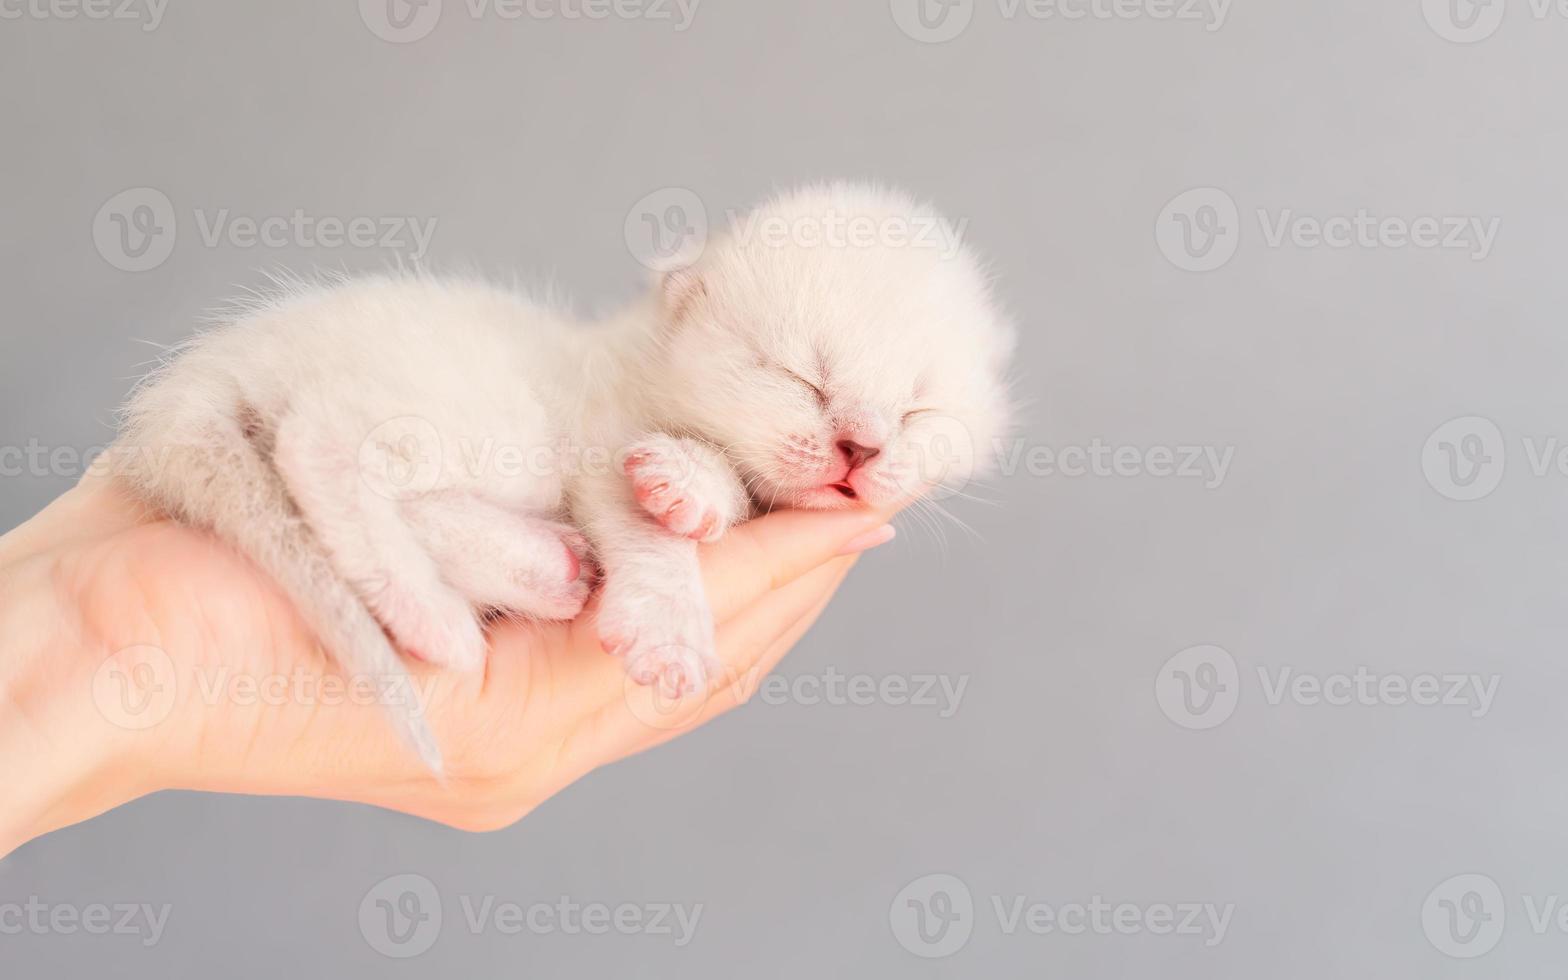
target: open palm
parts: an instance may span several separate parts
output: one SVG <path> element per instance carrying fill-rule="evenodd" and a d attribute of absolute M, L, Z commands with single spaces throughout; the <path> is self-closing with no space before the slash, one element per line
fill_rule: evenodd
<path fill-rule="evenodd" d="M 114 745 L 115 776 L 101 779 L 99 810 L 123 798 L 166 787 L 330 797 L 370 802 L 474 830 L 506 826 L 569 783 L 599 766 L 661 743 L 738 705 L 813 622 L 855 560 L 839 553 L 885 540 L 884 516 L 868 513 L 778 513 L 744 525 L 704 552 L 703 565 L 727 673 L 707 699 L 662 704 L 654 691 L 628 683 L 620 664 L 601 650 L 589 612 L 573 623 L 495 624 L 487 668 L 480 674 L 455 674 L 414 663 L 411 674 L 447 759 L 446 779 L 437 781 L 397 739 L 378 699 L 388 695 L 342 674 L 270 579 L 214 538 L 147 513 L 109 479 L 91 477 L 28 523 L 0 539 L 0 573 L 11 596 L 34 596 L 21 611 L 7 603 L 13 627 L 43 638 L 41 644 L 15 644 L 1 655 L 8 689 L 26 690 L 71 722 L 77 741 Z M 28 731 L 44 742 L 53 727 L 35 719 Z"/>

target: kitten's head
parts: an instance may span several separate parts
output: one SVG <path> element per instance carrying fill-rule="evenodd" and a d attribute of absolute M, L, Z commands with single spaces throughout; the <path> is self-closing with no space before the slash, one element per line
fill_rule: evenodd
<path fill-rule="evenodd" d="M 769 506 L 830 508 L 891 503 L 929 484 L 957 487 L 972 477 L 1006 423 L 1008 408 L 1003 375 L 1013 342 L 1013 327 L 996 306 L 981 265 L 946 221 L 906 196 L 868 187 L 838 184 L 788 192 L 739 219 L 689 267 L 666 275 L 660 288 L 662 405 L 671 422 L 710 439 L 727 451 L 758 500 Z"/>

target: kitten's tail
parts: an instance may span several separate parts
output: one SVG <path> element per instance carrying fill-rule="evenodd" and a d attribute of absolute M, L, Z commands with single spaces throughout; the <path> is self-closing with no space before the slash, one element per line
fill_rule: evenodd
<path fill-rule="evenodd" d="M 403 661 L 381 627 L 349 585 L 338 574 L 291 499 L 282 479 L 237 426 L 209 427 L 198 438 L 180 440 L 154 464 L 137 467 L 132 482 L 144 497 L 187 524 L 209 528 L 253 560 L 281 586 L 325 647 L 353 676 L 375 678 L 384 690 L 404 689 L 406 698 L 387 698 L 387 707 L 400 734 L 437 778 L 444 776 L 442 753 L 425 716 L 425 705 Z M 138 441 L 134 432 L 127 439 L 133 445 Z M 142 444 L 169 444 L 163 439 Z"/>

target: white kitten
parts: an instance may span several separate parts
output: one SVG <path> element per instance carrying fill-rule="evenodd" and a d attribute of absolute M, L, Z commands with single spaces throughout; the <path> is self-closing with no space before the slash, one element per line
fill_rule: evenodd
<path fill-rule="evenodd" d="M 1013 330 L 993 303 L 981 267 L 934 213 L 899 194 L 834 184 L 777 197 L 681 271 L 668 273 L 649 298 L 600 324 L 581 325 L 517 295 L 474 282 L 386 277 L 288 290 L 192 341 L 131 397 L 121 444 L 162 463 L 132 472 L 138 491 L 182 521 L 215 530 L 273 575 L 348 670 L 382 679 L 404 674 L 394 646 L 456 670 L 481 668 L 486 647 L 477 611 L 492 609 L 547 619 L 573 618 L 590 592 L 589 549 L 604 578 L 597 628 L 606 649 L 625 658 L 632 677 L 679 695 L 701 690 L 719 668 L 695 549 L 762 507 L 832 508 L 891 503 L 928 483 L 962 481 L 1005 422 L 1007 407 L 1002 378 Z M 440 771 L 440 756 L 416 708 L 402 713 L 404 727 L 428 765 Z"/>

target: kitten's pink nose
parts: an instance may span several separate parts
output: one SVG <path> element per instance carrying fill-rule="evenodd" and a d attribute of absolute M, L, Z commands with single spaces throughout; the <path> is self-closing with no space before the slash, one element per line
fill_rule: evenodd
<path fill-rule="evenodd" d="M 842 439 L 837 442 L 837 447 L 851 471 L 859 468 L 880 454 L 880 448 L 867 446 L 848 439 Z"/>

